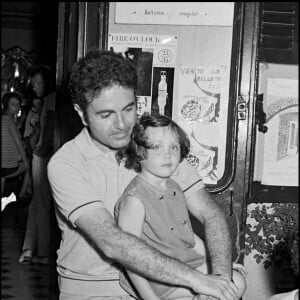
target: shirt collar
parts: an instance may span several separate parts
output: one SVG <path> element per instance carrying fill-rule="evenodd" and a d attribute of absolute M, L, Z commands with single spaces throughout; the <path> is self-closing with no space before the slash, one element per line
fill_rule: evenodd
<path fill-rule="evenodd" d="M 85 126 L 76 138 L 76 143 L 80 149 L 80 151 L 85 159 L 87 160 L 92 159 L 98 156 L 104 157 L 108 159 L 112 160 L 116 162 L 115 153 L 116 152 L 110 151 L 106 152 L 97 147 L 93 141 L 87 128 Z"/>

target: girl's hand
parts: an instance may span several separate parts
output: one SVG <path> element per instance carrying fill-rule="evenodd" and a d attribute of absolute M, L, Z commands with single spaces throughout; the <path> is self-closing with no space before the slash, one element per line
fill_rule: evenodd
<path fill-rule="evenodd" d="M 248 273 L 243 265 L 237 263 L 233 263 L 233 265 L 232 269 L 235 270 L 240 273 L 245 277 L 243 278 L 246 278 Z"/>

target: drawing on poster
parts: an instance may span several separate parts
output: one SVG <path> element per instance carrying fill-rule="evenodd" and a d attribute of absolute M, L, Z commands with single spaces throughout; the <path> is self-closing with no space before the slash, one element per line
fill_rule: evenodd
<path fill-rule="evenodd" d="M 261 182 L 266 185 L 293 186 L 298 186 L 298 167 L 299 145 L 299 123 L 298 119 L 299 115 L 298 109 L 299 105 L 298 96 L 298 80 L 290 79 L 269 78 L 267 82 L 266 98 L 265 99 L 266 124 L 268 130 L 264 137 L 264 141 L 262 171 L 262 177 Z"/>
<path fill-rule="evenodd" d="M 178 112 L 179 124 L 185 129 L 189 136 L 191 141 L 191 150 L 187 160 L 194 165 L 203 178 L 206 183 L 215 184 L 218 180 L 220 175 L 224 169 L 224 163 L 220 162 L 220 149 L 225 152 L 226 134 L 221 134 L 224 129 L 220 120 L 221 94 L 223 90 L 224 72 L 225 66 L 218 67 L 214 68 L 179 66 L 179 77 L 180 87 L 179 91 Z"/>
<path fill-rule="evenodd" d="M 152 97 L 152 101 L 151 114 L 158 114 L 165 115 L 171 118 L 172 116 L 173 91 L 174 79 L 174 68 L 167 68 L 153 67 L 153 74 Z"/>
<path fill-rule="evenodd" d="M 294 112 L 288 113 L 282 113 L 279 117 L 278 135 L 277 154 L 277 158 L 276 156 L 277 161 L 284 159 L 288 159 L 291 155 L 291 157 L 295 156 L 298 152 L 299 148 L 299 138 L 298 133 L 299 135 L 298 120 L 298 113 Z"/>

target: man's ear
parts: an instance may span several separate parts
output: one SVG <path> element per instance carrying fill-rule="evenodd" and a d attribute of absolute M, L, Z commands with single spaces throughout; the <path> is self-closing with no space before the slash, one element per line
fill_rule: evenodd
<path fill-rule="evenodd" d="M 88 126 L 87 122 L 86 122 L 84 113 L 80 106 L 78 104 L 74 104 L 74 108 L 78 114 L 84 126 Z"/>

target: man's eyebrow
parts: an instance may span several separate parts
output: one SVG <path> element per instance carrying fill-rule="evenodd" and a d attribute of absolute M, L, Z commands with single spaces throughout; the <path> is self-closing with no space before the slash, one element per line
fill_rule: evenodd
<path fill-rule="evenodd" d="M 109 113 L 114 113 L 115 111 L 116 110 L 108 109 L 103 109 L 105 110 L 100 110 L 96 112 L 96 114 Z M 122 110 L 126 110 L 128 107 L 133 106 L 135 105 L 135 101 L 134 101 L 130 103 L 123 108 L 122 109 Z"/>
<path fill-rule="evenodd" d="M 134 101 L 132 101 L 132 102 L 125 106 L 122 110 L 123 110 L 131 106 L 133 106 L 137 103 Z"/>

